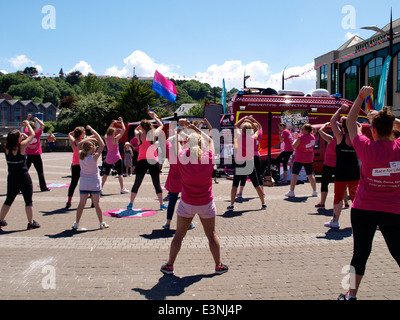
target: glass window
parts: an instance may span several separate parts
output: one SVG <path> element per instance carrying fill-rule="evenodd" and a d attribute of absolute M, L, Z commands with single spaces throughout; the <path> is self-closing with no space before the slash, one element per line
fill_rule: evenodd
<path fill-rule="evenodd" d="M 6 108 L 2 108 L 1 111 L 1 121 L 2 125 L 4 125 L 8 123 L 8 110 Z"/>
<path fill-rule="evenodd" d="M 331 93 L 337 93 L 339 92 L 338 87 L 338 76 L 337 78 L 338 70 L 337 66 L 334 62 L 331 66 Z"/>
<path fill-rule="evenodd" d="M 328 67 L 327 65 L 323 65 L 320 69 L 320 88 L 327 89 L 328 87 Z"/>
<path fill-rule="evenodd" d="M 355 100 L 357 96 L 358 92 L 358 71 L 357 66 L 351 66 L 346 69 L 345 74 L 345 98 L 349 100 Z"/>
<path fill-rule="evenodd" d="M 400 52 L 397 56 L 397 91 L 400 91 Z"/>
<path fill-rule="evenodd" d="M 15 122 L 19 122 L 21 121 L 20 108 L 16 108 L 14 111 L 14 120 Z"/>
<path fill-rule="evenodd" d="M 383 59 L 381 56 L 370 61 L 368 65 L 368 85 L 372 85 L 374 89 L 374 96 L 376 100 L 377 96 L 379 88 L 379 83 L 382 71 L 383 63 Z"/>

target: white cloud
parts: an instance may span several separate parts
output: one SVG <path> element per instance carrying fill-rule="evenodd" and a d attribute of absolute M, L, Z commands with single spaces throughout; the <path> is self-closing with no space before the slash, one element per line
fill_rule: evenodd
<path fill-rule="evenodd" d="M 43 69 L 41 65 L 36 65 L 34 61 L 27 57 L 26 55 L 22 54 L 10 59 L 8 59 L 8 61 L 12 66 L 18 70 L 22 70 L 26 68 L 27 67 L 35 67 L 39 73 L 43 72 Z"/>
<path fill-rule="evenodd" d="M 155 71 L 157 70 L 165 76 L 171 77 L 178 74 L 170 72 L 171 67 L 161 64 L 156 63 L 152 58 L 145 53 L 139 50 L 135 50 L 133 53 L 123 60 L 125 65 L 120 69 L 115 65 L 111 67 L 106 69 L 106 75 L 114 76 L 123 77 L 133 76 L 133 68 L 135 68 L 135 74 L 139 76 L 148 77 L 153 76 Z"/>
<path fill-rule="evenodd" d="M 25 55 L 23 55 L 23 54 L 16 57 L 7 60 L 14 68 L 21 69 L 19 68 L 30 66 L 34 64 L 34 62 Z"/>
<path fill-rule="evenodd" d="M 80 71 L 83 75 L 87 75 L 90 73 L 95 74 L 95 72 L 92 68 L 88 63 L 84 61 L 81 61 L 75 65 L 72 69 L 67 72 L 68 73 L 70 73 L 74 71 Z"/>
<path fill-rule="evenodd" d="M 235 88 L 239 89 L 243 87 L 243 81 L 244 73 L 250 76 L 246 83 L 247 87 L 273 88 L 277 90 L 281 89 L 282 81 L 282 72 L 272 74 L 268 63 L 260 61 L 255 61 L 245 64 L 239 60 L 233 60 L 227 61 L 220 65 L 215 64 L 208 67 L 206 71 L 199 71 L 193 76 L 185 76 L 182 74 L 174 72 L 174 70 L 180 70 L 181 66 L 169 66 L 164 64 L 156 63 L 155 60 L 145 53 L 137 49 L 133 53 L 123 60 L 123 67 L 119 67 L 115 65 L 106 69 L 105 74 L 110 76 L 129 77 L 133 76 L 133 68 L 135 68 L 135 74 L 141 77 L 152 77 L 156 69 L 165 76 L 170 78 L 181 79 L 195 79 L 205 83 L 209 83 L 213 87 L 215 86 L 222 87 L 222 80 L 225 79 L 226 86 L 228 90 Z M 302 74 L 301 77 L 292 79 L 285 81 L 285 89 L 292 90 L 300 90 L 308 93 L 315 88 L 316 78 L 314 70 L 310 71 L 314 66 L 313 62 L 302 66 L 286 68 L 285 77 Z"/>
<path fill-rule="evenodd" d="M 356 33 L 352 33 L 348 31 L 345 35 L 343 39 L 344 41 L 348 41 L 349 40 L 353 37 L 357 35 L 358 36 L 360 36 Z"/>
<path fill-rule="evenodd" d="M 268 64 L 260 61 L 255 61 L 245 65 L 240 61 L 228 61 L 221 65 L 213 65 L 208 68 L 206 72 L 198 72 L 195 78 L 202 82 L 206 82 L 213 86 L 217 86 L 222 87 L 222 79 L 225 79 L 226 86 L 228 90 L 234 88 L 238 89 L 243 88 L 243 81 L 244 73 L 250 77 L 246 82 L 246 87 L 272 88 L 278 91 L 282 88 L 282 72 L 273 74 L 272 75 Z M 307 93 L 315 89 L 316 78 L 314 70 L 310 71 L 314 66 L 313 62 L 302 66 L 294 67 L 285 69 L 285 79 L 293 75 L 300 75 L 300 77 L 291 79 L 285 81 L 285 89 L 290 90 L 299 90 Z"/>

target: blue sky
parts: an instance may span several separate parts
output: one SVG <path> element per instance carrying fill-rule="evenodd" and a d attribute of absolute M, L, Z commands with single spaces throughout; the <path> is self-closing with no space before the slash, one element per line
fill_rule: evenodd
<path fill-rule="evenodd" d="M 167 76 L 177 78 L 194 78 L 220 87 L 224 77 L 228 88 L 242 86 L 244 69 L 251 77 L 247 85 L 279 88 L 281 84 L 281 71 L 288 65 L 285 75 L 298 74 L 311 68 L 315 58 L 340 47 L 350 35 L 357 34 L 365 39 L 373 35 L 371 31 L 360 30 L 361 26 L 376 25 L 381 28 L 388 23 L 392 6 L 394 20 L 400 18 L 400 3 L 393 1 L 382 0 L 378 2 L 369 0 L 323 1 L 306 0 L 302 1 L 230 0 L 201 0 L 157 0 L 147 1 L 129 0 L 98 1 L 90 0 L 15 0 L 0 2 L 0 37 L 1 41 L 0 58 L 0 71 L 13 72 L 35 65 L 41 73 L 58 74 L 61 67 L 66 72 L 78 69 L 84 74 L 91 72 L 97 75 L 132 76 L 134 66 L 138 76 L 152 76 L 156 69 Z M 299 78 L 287 81 L 286 88 L 308 91 L 316 87 L 314 70 Z M 55 29 L 44 29 L 42 23 L 48 12 L 42 13 L 42 8 L 50 4 L 55 10 Z M 354 28 L 347 29 L 342 25 L 349 13 L 341 13 L 346 5 L 354 7 Z"/>

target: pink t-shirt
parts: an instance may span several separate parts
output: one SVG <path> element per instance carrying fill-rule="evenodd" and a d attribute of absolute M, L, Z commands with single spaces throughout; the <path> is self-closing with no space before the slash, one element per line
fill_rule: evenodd
<path fill-rule="evenodd" d="M 108 137 L 106 138 L 107 148 L 106 163 L 111 164 L 113 164 L 122 159 L 122 158 L 119 151 L 119 146 L 118 142 L 115 146 L 113 143 L 114 138 L 112 137 Z"/>
<path fill-rule="evenodd" d="M 150 160 L 154 163 L 159 161 L 158 156 L 157 150 L 157 146 L 149 141 L 145 139 L 144 139 L 141 145 L 139 145 L 139 148 L 138 161 L 145 159 Z"/>
<path fill-rule="evenodd" d="M 75 147 L 73 151 L 72 164 L 73 166 L 78 165 L 80 165 L 79 153 L 78 152 L 78 147 L 74 141 L 75 145 Z"/>
<path fill-rule="evenodd" d="M 42 134 L 42 130 L 40 127 L 37 131 L 36 129 L 35 135 L 32 141 L 27 147 L 25 151 L 26 154 L 29 155 L 38 155 L 42 154 L 42 151 L 40 137 Z M 25 127 L 24 132 L 25 134 L 29 135 L 29 131 Z"/>
<path fill-rule="evenodd" d="M 259 128 L 258 135 L 257 139 L 254 139 L 254 156 L 260 156 L 259 147 L 260 149 L 260 144 L 262 137 L 263 133 L 262 129 L 260 129 Z"/>
<path fill-rule="evenodd" d="M 185 148 L 178 153 L 178 164 L 180 171 L 182 182 L 181 200 L 185 203 L 191 205 L 200 206 L 209 204 L 213 200 L 212 187 L 212 176 L 214 164 L 214 153 L 210 150 L 204 153 L 200 160 L 191 158 L 189 149 Z"/>
<path fill-rule="evenodd" d="M 132 145 L 132 149 L 137 152 L 139 151 L 139 147 L 137 138 L 135 137 L 133 137 L 130 141 L 129 143 Z"/>
<path fill-rule="evenodd" d="M 294 162 L 304 163 L 312 163 L 314 158 L 314 154 L 315 138 L 312 134 L 306 134 L 299 137 L 301 141 L 300 145 L 297 148 L 295 152 L 295 157 Z"/>
<path fill-rule="evenodd" d="M 289 130 L 287 129 L 286 129 L 281 132 L 281 137 L 284 139 L 283 144 L 284 142 L 284 147 L 283 151 L 288 152 L 290 152 L 294 150 L 292 146 L 293 142 L 293 139 L 291 134 Z"/>
<path fill-rule="evenodd" d="M 374 141 L 363 135 L 357 135 L 353 141 L 353 145 L 358 157 L 361 162 L 360 173 L 360 180 L 354 201 L 352 205 L 356 209 L 381 211 L 386 212 L 400 214 L 400 138 L 394 141 Z"/>
<path fill-rule="evenodd" d="M 333 137 L 332 141 L 329 143 L 328 143 L 325 151 L 324 164 L 331 167 L 336 167 L 336 152 L 335 148 L 337 144 L 337 142 L 336 137 Z"/>
<path fill-rule="evenodd" d="M 167 178 L 165 185 L 165 187 L 168 191 L 173 193 L 177 193 L 181 192 L 182 186 L 182 180 L 180 171 L 179 167 L 177 163 L 177 156 L 173 146 L 170 141 L 167 141 L 166 146 L 166 155 L 168 159 L 170 166 L 169 172 Z"/>

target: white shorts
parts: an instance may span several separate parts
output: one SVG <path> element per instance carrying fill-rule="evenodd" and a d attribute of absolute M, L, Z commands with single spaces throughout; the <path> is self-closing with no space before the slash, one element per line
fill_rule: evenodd
<path fill-rule="evenodd" d="M 213 199 L 209 204 L 200 206 L 190 205 L 185 203 L 181 200 L 178 206 L 177 211 L 177 215 L 178 215 L 185 218 L 193 218 L 197 213 L 201 219 L 208 219 L 215 218 L 216 216 L 216 207 Z"/>

